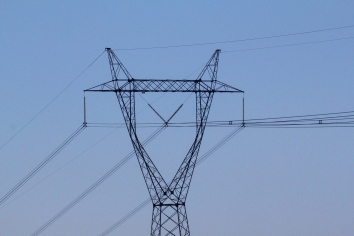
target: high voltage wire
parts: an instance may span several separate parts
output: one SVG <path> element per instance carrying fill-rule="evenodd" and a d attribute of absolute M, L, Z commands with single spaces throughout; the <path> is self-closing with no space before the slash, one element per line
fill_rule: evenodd
<path fill-rule="evenodd" d="M 9 204 L 25 194 L 29 191 L 37 186 L 52 176 L 56 173 L 61 170 L 72 162 L 76 159 L 81 156 L 95 146 L 101 142 L 118 129 L 116 129 L 110 132 L 102 138 L 83 151 L 72 159 L 60 167 L 50 174 L 48 175 L 40 181 L 35 184 L 25 191 L 16 197 L 15 197 L 8 201 L 0 207 L 0 210 Z"/>
<path fill-rule="evenodd" d="M 350 39 L 354 39 L 354 37 L 346 37 L 342 38 L 339 38 L 326 40 L 322 40 L 299 43 L 289 44 L 271 46 L 263 47 L 250 48 L 244 49 L 240 49 L 224 51 L 221 53 L 239 52 L 247 51 L 251 51 L 267 49 L 281 48 L 286 47 L 297 46 L 313 44 L 331 42 L 345 40 Z"/>
<path fill-rule="evenodd" d="M 114 51 L 123 51 L 142 50 L 165 49 L 172 48 L 188 47 L 199 46 L 211 45 L 220 44 L 231 43 L 240 42 L 251 41 L 269 39 L 285 37 L 300 35 L 310 34 L 315 33 L 330 31 L 343 29 L 352 28 L 354 27 L 354 25 L 347 25 L 349 26 L 345 26 L 330 28 L 315 30 L 299 32 L 269 36 L 258 37 L 241 39 L 232 40 L 215 42 L 198 43 L 188 44 L 175 45 L 165 46 L 145 47 L 134 48 L 130 48 L 114 49 Z"/>
<path fill-rule="evenodd" d="M 28 181 L 36 174 L 46 165 L 56 156 L 69 144 L 86 128 L 86 124 L 83 124 L 72 134 L 57 148 L 47 157 L 39 164 L 28 174 L 18 183 L 8 192 L 2 197 L 0 199 L 0 205 L 1 205 L 9 198 L 15 193 Z"/>
<path fill-rule="evenodd" d="M 110 227 L 98 236 L 105 236 L 111 233 L 112 232 L 121 225 L 128 220 L 142 209 L 148 205 L 151 201 L 151 200 L 152 199 L 148 198 L 143 202 L 139 205 L 139 206 L 135 208 L 130 212 L 118 221 L 115 223 Z"/>
<path fill-rule="evenodd" d="M 327 113 L 322 113 L 307 115 L 288 116 L 275 117 L 267 118 L 260 118 L 252 119 L 248 119 L 248 121 L 261 120 L 270 120 L 277 119 L 290 118 L 294 118 L 309 117 L 322 116 L 333 115 L 346 114 L 353 113 L 354 115 L 354 111 L 345 111 L 341 112 L 337 112 Z"/>
<path fill-rule="evenodd" d="M 270 126 L 275 128 L 278 127 L 285 126 L 289 127 L 291 126 L 295 127 L 300 128 L 307 126 L 318 126 L 318 128 L 324 128 L 329 127 L 333 125 L 337 125 L 334 127 L 349 127 L 353 126 L 354 128 L 354 119 L 351 119 L 351 120 L 331 122 L 325 122 L 319 123 L 318 121 L 306 122 L 308 123 L 302 122 L 295 122 L 295 120 L 292 124 L 291 121 L 275 122 L 264 122 L 260 123 L 254 122 L 242 122 L 234 123 L 230 124 L 225 122 L 224 124 L 207 124 L 206 127 L 215 128 L 228 128 L 237 126 L 241 124 L 243 124 L 247 127 L 253 127 Z M 194 128 L 197 126 L 194 124 L 172 124 L 168 126 L 171 128 Z M 116 126 L 103 126 L 98 125 L 96 126 L 90 126 L 88 127 L 111 128 L 116 128 Z M 148 126 L 142 126 L 138 128 L 154 128 L 158 126 L 159 125 L 150 125 Z"/>
<path fill-rule="evenodd" d="M 354 111 L 349 111 L 345 112 L 330 113 L 310 115 L 281 117 L 265 118 L 258 119 L 236 120 L 212 121 L 208 121 L 207 124 L 208 127 L 232 127 L 237 126 L 244 123 L 245 126 L 250 127 L 270 126 L 274 127 L 287 126 L 296 126 L 300 128 L 303 126 L 316 125 L 322 127 L 333 125 L 341 126 L 348 125 L 354 125 Z M 179 128 L 186 127 L 195 127 L 195 122 L 171 122 L 168 127 L 175 127 Z M 121 126 L 121 124 L 113 123 L 88 123 L 87 125 L 90 127 L 107 127 L 109 128 L 114 127 Z M 137 123 L 137 127 L 142 128 L 148 128 L 155 127 L 162 124 L 158 123 Z"/>
<path fill-rule="evenodd" d="M 105 51 L 104 51 L 91 63 L 76 77 L 62 90 L 45 106 L 33 117 L 18 131 L 8 140 L 1 146 L 0 145 L 0 150 L 4 147 L 29 125 L 31 123 L 43 112 L 60 96 L 86 71 L 101 57 Z"/>

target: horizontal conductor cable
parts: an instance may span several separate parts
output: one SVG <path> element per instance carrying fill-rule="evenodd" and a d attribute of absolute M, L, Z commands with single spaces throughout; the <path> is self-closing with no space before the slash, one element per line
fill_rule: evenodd
<path fill-rule="evenodd" d="M 352 123 L 354 119 L 354 117 L 315 117 L 317 118 L 305 119 L 293 119 L 270 121 L 261 121 L 245 122 L 248 124 L 255 124 L 253 125 L 262 124 L 288 124 L 292 123 L 299 124 L 318 124 L 320 121 L 320 124 L 329 124 L 334 122 L 339 123 Z"/>
<path fill-rule="evenodd" d="M 209 157 L 229 141 L 245 127 L 241 126 L 243 125 L 239 126 L 231 132 L 221 140 L 198 159 L 196 165 L 197 166 L 207 159 Z M 148 198 L 137 207 L 111 226 L 106 230 L 98 236 L 104 236 L 108 235 L 125 222 L 138 212 L 145 207 L 151 202 L 150 198 Z"/>
<path fill-rule="evenodd" d="M 124 158 L 99 179 L 81 194 L 65 207 L 49 220 L 34 232 L 31 236 L 35 236 L 40 234 L 41 233 L 61 217 L 68 211 L 72 208 L 82 200 L 89 194 L 94 190 L 101 184 L 109 177 L 113 174 L 119 169 L 129 160 L 135 155 L 135 151 L 132 151 Z M 151 142 L 154 138 L 160 134 L 167 126 L 163 125 L 149 136 L 142 144 L 144 146 Z"/>
<path fill-rule="evenodd" d="M 330 113 L 329 114 L 320 116 L 319 115 L 313 116 L 315 115 L 301 116 L 296 116 L 293 118 L 270 119 L 266 120 L 267 119 L 258 119 L 260 120 L 254 119 L 253 121 L 247 122 L 246 122 L 248 127 L 253 126 L 265 126 L 263 125 L 272 126 L 296 126 L 321 125 L 325 126 L 332 125 L 349 125 L 353 124 L 354 120 L 354 116 L 352 115 L 337 115 L 335 116 Z"/>
<path fill-rule="evenodd" d="M 224 122 L 219 124 L 215 124 L 211 123 L 206 124 L 206 127 L 215 128 L 225 128 L 236 127 L 242 124 L 243 124 L 248 127 L 262 126 L 264 125 L 277 127 L 275 126 L 294 126 L 315 125 L 325 127 L 325 126 L 337 124 L 335 125 L 350 125 L 354 124 L 354 119 L 350 120 L 340 121 L 330 122 L 327 120 L 313 120 L 311 123 L 310 121 L 306 122 L 296 122 L 289 120 L 290 121 L 272 122 L 237 122 L 227 123 L 230 121 L 226 121 Z M 194 128 L 197 126 L 194 124 L 172 124 L 168 126 L 171 128 Z M 141 126 L 137 125 L 137 127 L 142 128 L 153 128 L 158 127 L 159 123 L 155 125 L 147 125 Z M 116 128 L 116 126 L 89 126 L 92 127 Z"/>
<path fill-rule="evenodd" d="M 46 165 L 55 157 L 69 144 L 86 128 L 86 124 L 83 124 L 74 132 L 61 144 L 47 157 L 39 164 L 28 174 L 18 183 L 7 193 L 0 199 L 0 205 L 1 205 L 9 198 L 15 193 L 28 181 L 36 174 Z"/>
<path fill-rule="evenodd" d="M 276 117 L 266 118 L 248 119 L 247 120 L 247 121 L 264 120 L 282 119 L 289 118 L 295 118 L 308 117 L 325 116 L 331 115 L 348 114 L 354 114 L 354 111 L 345 111 L 343 112 L 338 112 L 324 113 L 314 114 L 306 115 L 288 116 Z"/>
<path fill-rule="evenodd" d="M 312 125 L 306 125 L 300 126 L 302 127 L 291 125 L 293 126 L 287 125 L 289 126 L 283 126 L 279 125 L 275 126 L 268 125 L 266 126 L 250 126 L 247 128 L 268 128 L 285 129 L 294 129 L 298 128 L 303 129 L 307 129 L 312 128 L 310 129 L 329 128 L 354 128 L 354 125 L 328 125 L 324 126 Z"/>
<path fill-rule="evenodd" d="M 245 120 L 244 122 L 240 120 L 211 121 L 207 122 L 206 126 L 211 127 L 234 127 L 239 125 L 243 123 L 247 126 L 274 125 L 330 125 L 336 124 L 340 125 L 344 125 L 353 124 L 354 120 L 354 115 L 330 115 L 333 113 L 328 113 L 329 115 L 318 116 L 320 115 L 295 116 L 287 118 L 273 118 L 253 119 Z M 169 122 L 169 127 L 181 128 L 184 127 L 195 127 L 195 122 Z M 99 127 L 114 128 L 121 125 L 116 123 L 89 123 L 88 126 L 91 127 Z M 144 128 L 148 128 L 155 127 L 161 125 L 161 123 L 138 123 L 136 127 Z"/>
<path fill-rule="evenodd" d="M 345 120 L 350 121 L 354 119 L 354 111 L 347 111 L 343 112 L 338 112 L 315 114 L 306 115 L 288 116 L 273 117 L 267 118 L 263 118 L 245 119 L 244 122 L 247 122 L 247 124 L 255 124 L 265 122 L 269 123 L 286 122 L 297 122 L 310 121 L 314 121 L 323 120 L 321 121 L 330 120 Z M 228 125 L 233 124 L 240 125 L 244 120 L 240 120 L 234 119 L 236 120 L 226 120 L 208 121 L 206 125 Z M 90 127 L 115 127 L 119 126 L 123 127 L 124 123 L 88 123 L 87 125 Z M 182 126 L 180 127 L 186 126 L 195 127 L 195 121 L 188 121 L 186 122 L 169 122 L 169 127 L 178 126 Z M 162 123 L 151 122 L 149 123 L 137 123 L 137 126 L 141 127 L 146 126 L 152 127 L 158 125 L 159 127 Z"/>

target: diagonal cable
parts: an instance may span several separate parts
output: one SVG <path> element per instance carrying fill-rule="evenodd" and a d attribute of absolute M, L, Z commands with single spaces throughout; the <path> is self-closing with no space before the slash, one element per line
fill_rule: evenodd
<path fill-rule="evenodd" d="M 43 179 L 35 184 L 25 191 L 19 195 L 13 198 L 9 201 L 8 201 L 0 207 L 0 210 L 9 204 L 25 194 L 37 186 L 45 181 L 56 173 L 61 170 L 67 166 L 82 155 L 87 152 L 92 148 L 97 145 L 118 129 L 116 128 L 105 136 L 96 142 L 88 148 L 69 161 L 67 162 L 63 165 L 50 174 L 48 175 Z M 87 125 L 89 124 L 85 124 L 88 126 L 86 127 L 91 127 Z"/>
<path fill-rule="evenodd" d="M 354 39 L 354 37 L 352 36 L 350 37 L 339 38 L 324 40 L 312 41 L 300 43 L 287 44 L 270 46 L 262 47 L 250 48 L 244 49 L 240 49 L 223 51 L 223 53 L 237 52 L 252 51 L 267 49 L 281 48 L 286 47 L 298 46 L 314 44 L 331 42 L 344 40 L 353 39 Z"/>
<path fill-rule="evenodd" d="M 121 51 L 142 50 L 164 49 L 172 48 L 189 47 L 220 44 L 231 43 L 250 41 L 253 41 L 260 40 L 277 38 L 293 36 L 299 35 L 303 35 L 322 32 L 337 30 L 352 28 L 354 27 L 354 25 L 346 25 L 348 26 L 343 26 L 331 28 L 313 30 L 307 31 L 297 32 L 285 34 L 276 35 L 259 37 L 249 38 L 239 39 L 224 41 L 214 42 L 196 43 L 190 44 L 172 45 L 164 46 L 146 47 L 128 48 L 114 49 L 114 51 L 118 50 Z"/>
<path fill-rule="evenodd" d="M 74 79 L 58 94 L 44 107 L 33 117 L 18 131 L 13 135 L 10 139 L 0 146 L 0 150 L 4 147 L 10 142 L 21 132 L 34 120 L 45 110 L 61 95 L 86 71 L 101 57 L 105 51 L 103 51 L 99 56 L 82 71 L 78 76 Z"/>
<path fill-rule="evenodd" d="M 28 174 L 18 183 L 7 193 L 2 197 L 0 199 L 0 205 L 1 205 L 9 198 L 15 193 L 28 181 L 36 174 L 46 165 L 56 156 L 69 144 L 86 128 L 86 124 L 83 124 L 73 133 L 47 157 L 39 164 Z"/>

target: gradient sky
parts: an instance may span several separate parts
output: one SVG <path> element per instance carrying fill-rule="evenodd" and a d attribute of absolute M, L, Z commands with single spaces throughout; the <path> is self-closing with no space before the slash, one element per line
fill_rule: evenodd
<path fill-rule="evenodd" d="M 107 48 L 123 49 L 218 42 L 262 37 L 354 25 L 354 1 L 127 1 L 0 1 L 0 147 L 37 114 Z M 187 211 L 192 235 L 221 235 L 260 236 L 309 235 L 313 236 L 354 235 L 354 181 L 353 128 L 295 129 L 260 129 L 246 128 L 196 169 L 187 201 Z M 354 39 L 267 49 L 256 49 L 285 45 L 354 37 L 354 27 L 343 29 L 279 38 L 176 48 L 144 50 L 119 50 L 115 52 L 134 78 L 150 79 L 194 79 L 216 49 L 221 49 L 218 80 L 245 91 L 245 119 L 337 112 L 353 110 L 354 98 Z M 132 150 L 125 127 L 119 129 L 101 128 L 88 128 L 0 208 L 0 235 L 30 235 L 104 174 Z M 107 55 L 103 54 L 98 60 L 10 142 L 0 150 L 0 197 L 5 194 L 76 129 L 83 123 L 83 90 L 110 80 L 110 74 Z M 146 199 L 148 195 L 137 161 L 133 158 L 92 193 L 40 235 L 54 236 L 69 235 L 98 235 L 124 216 Z M 169 128 L 156 138 L 146 149 L 167 181 L 171 179 L 192 142 L 194 128 Z M 124 122 L 114 94 L 91 93 L 87 95 L 87 122 Z M 168 94 L 152 104 L 163 117 L 168 117 L 187 99 L 186 103 L 173 121 L 194 121 L 194 98 L 184 94 Z M 215 94 L 209 120 L 242 119 L 242 95 Z M 152 206 L 148 205 L 110 235 L 149 235 Z M 138 122 L 160 122 L 159 117 L 146 105 L 158 99 L 161 94 L 145 94 L 137 97 Z M 200 153 L 204 153 L 230 132 L 231 128 L 207 128 Z M 156 129 L 145 128 L 138 130 L 142 140 Z M 78 158 L 79 154 L 113 131 L 108 137 Z M 54 175 L 47 176 L 60 168 Z"/>

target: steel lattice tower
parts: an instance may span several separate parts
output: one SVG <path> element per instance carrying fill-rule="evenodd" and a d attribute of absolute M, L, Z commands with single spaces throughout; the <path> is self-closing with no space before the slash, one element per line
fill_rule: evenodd
<path fill-rule="evenodd" d="M 152 80 L 134 79 L 115 54 L 110 48 L 106 48 L 109 60 L 112 80 L 84 91 L 110 92 L 114 92 L 118 100 L 132 144 L 140 166 L 153 206 L 151 230 L 151 236 L 173 235 L 186 236 L 190 236 L 190 233 L 185 205 L 194 170 L 213 98 L 214 93 L 242 93 L 244 92 L 221 82 L 217 81 L 217 74 L 220 50 L 216 50 L 199 75 L 196 80 Z M 196 135 L 193 143 L 174 177 L 170 183 L 166 182 L 152 161 L 139 139 L 136 130 L 135 95 L 138 92 L 193 92 L 196 96 Z M 206 80 L 202 79 L 205 75 L 209 75 L 210 78 Z M 118 77 L 121 73 L 125 78 L 120 80 Z"/>

